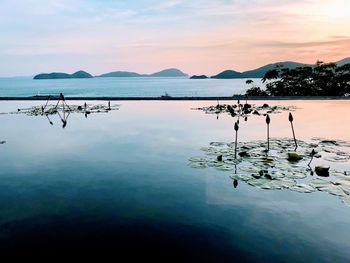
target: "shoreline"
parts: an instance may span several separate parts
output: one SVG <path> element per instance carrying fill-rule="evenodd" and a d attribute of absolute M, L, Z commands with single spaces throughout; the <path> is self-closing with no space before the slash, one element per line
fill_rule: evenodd
<path fill-rule="evenodd" d="M 78 101 L 87 100 L 91 101 L 95 100 L 110 101 L 202 101 L 218 100 L 224 101 L 241 99 L 239 100 L 245 100 L 246 98 L 244 95 L 234 95 L 236 96 L 213 97 L 215 96 L 203 97 L 147 97 L 113 97 L 109 96 L 97 97 L 80 96 L 74 97 L 65 97 L 65 100 L 74 101 Z M 255 96 L 246 97 L 249 100 L 265 100 L 269 101 L 280 100 L 350 100 L 350 96 L 346 97 L 342 96 L 279 96 L 267 97 Z M 46 100 L 50 97 L 46 96 L 17 97 L 0 97 L 0 101 L 41 101 Z M 55 100 L 59 98 L 59 96 L 51 96 L 51 99 Z"/>

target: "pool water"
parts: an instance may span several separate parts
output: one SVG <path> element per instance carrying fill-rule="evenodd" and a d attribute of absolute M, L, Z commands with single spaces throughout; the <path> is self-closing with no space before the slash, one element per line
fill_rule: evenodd
<path fill-rule="evenodd" d="M 188 166 L 188 159 L 202 154 L 200 148 L 214 141 L 234 141 L 233 125 L 235 120 L 227 114 L 211 115 L 191 108 L 213 105 L 215 101 L 121 101 L 119 110 L 86 116 L 75 113 L 71 114 L 64 130 L 58 116 L 51 116 L 52 126 L 45 116 L 27 116 L 23 114 L 0 114 L 0 141 L 7 141 L 0 145 L 0 250 L 3 254 L 24 255 L 63 255 L 68 252 L 83 257 L 95 255 L 119 258 L 127 256 L 130 260 L 140 256 L 144 259 L 213 262 L 231 262 L 235 261 L 256 262 L 350 262 L 350 207 L 344 204 L 335 196 L 320 192 L 306 194 L 284 190 L 262 190 L 240 182 L 235 189 L 232 184 L 231 172 L 224 172 L 213 169 L 194 169 Z M 293 113 L 296 136 L 306 141 L 315 136 L 350 141 L 350 101 L 269 101 L 269 105 L 296 105 L 299 109 Z M 266 126 L 264 118 L 253 116 L 240 126 L 239 141 L 265 139 Z M 287 112 L 271 116 L 271 137 L 292 137 Z M 13 102 L 0 103 L 0 112 L 16 112 L 18 108 L 39 105 L 44 102 Z M 69 104 L 84 104 L 70 100 Z"/>

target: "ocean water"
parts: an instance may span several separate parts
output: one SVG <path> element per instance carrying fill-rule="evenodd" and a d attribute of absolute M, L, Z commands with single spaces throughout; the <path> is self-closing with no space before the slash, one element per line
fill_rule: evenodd
<path fill-rule="evenodd" d="M 140 257 L 165 262 L 171 260 L 188 262 L 350 262 L 350 207 L 342 203 L 338 197 L 322 192 L 306 194 L 284 190 L 262 190 L 240 182 L 236 189 L 232 184 L 231 173 L 212 169 L 194 169 L 188 166 L 188 158 L 204 154 L 199 149 L 213 141 L 231 142 L 234 138 L 233 129 L 234 119 L 226 114 L 217 117 L 191 108 L 215 104 L 215 101 L 121 101 L 119 110 L 106 113 L 90 114 L 87 118 L 82 114 L 71 114 L 64 130 L 58 115 L 50 117 L 52 125 L 45 116 L 27 116 L 23 114 L 0 114 L 0 141 L 7 141 L 0 145 L 0 255 L 23 256 L 44 256 L 48 254 L 58 256 L 68 253 L 73 253 L 81 258 L 96 254 L 100 259 L 106 256 L 116 259 L 123 257 L 130 260 Z M 299 109 L 294 114 L 295 131 L 298 138 L 304 141 L 316 136 L 350 141 L 350 101 L 272 101 L 272 105 L 296 105 Z M 265 119 L 253 116 L 240 126 L 239 141 L 265 139 Z M 290 137 L 291 133 L 288 121 L 288 111 L 271 117 L 271 137 Z M 38 101 L 6 102 L 0 103 L 0 112 L 15 112 L 19 109 L 43 103 Z"/>
<path fill-rule="evenodd" d="M 97 96 L 132 97 L 158 97 L 167 93 L 171 96 L 230 96 L 238 94 L 243 94 L 250 87 L 245 83 L 246 79 L 216 79 L 194 80 L 187 78 L 104 78 L 82 79 L 46 80 L 34 80 L 28 77 L 21 77 L 17 78 L 0 78 L 0 96 L 13 96 L 24 97 L 38 95 L 52 95 L 62 93 L 68 96 L 88 96 L 92 97 Z M 253 79 L 257 84 L 261 84 L 260 79 Z"/>

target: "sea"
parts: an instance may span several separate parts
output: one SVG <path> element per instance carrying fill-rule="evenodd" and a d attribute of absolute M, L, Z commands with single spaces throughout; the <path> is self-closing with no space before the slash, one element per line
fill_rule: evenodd
<path fill-rule="evenodd" d="M 33 80 L 32 77 L 13 77 L 11 78 L 0 78 L 0 97 L 12 96 L 17 97 L 25 97 L 39 95 L 53 95 L 61 93 L 71 97 L 82 97 L 80 96 L 95 97 L 109 96 L 118 97 L 159 97 L 166 94 L 173 97 L 203 97 L 230 96 L 242 94 L 251 86 L 246 84 L 246 79 L 203 79 L 197 80 L 179 77 L 165 77 L 161 78 L 157 77 L 123 78 L 105 78 L 77 79 Z M 260 79 L 254 79 L 255 84 L 261 87 L 263 85 Z"/>

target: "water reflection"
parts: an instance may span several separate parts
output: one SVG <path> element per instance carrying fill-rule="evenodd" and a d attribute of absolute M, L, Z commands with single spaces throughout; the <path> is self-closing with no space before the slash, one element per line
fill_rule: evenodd
<path fill-rule="evenodd" d="M 237 188 L 238 184 L 238 180 L 234 179 L 233 182 L 233 187 L 236 188 Z M 234 174 L 237 175 L 237 165 L 234 165 Z"/>
<path fill-rule="evenodd" d="M 37 237 L 41 242 L 30 251 L 46 251 L 48 245 L 58 250 L 56 254 L 61 253 L 62 245 L 81 248 L 78 252 L 97 251 L 102 247 L 112 247 L 111 250 L 128 248 L 131 254 L 138 246 L 153 254 L 164 250 L 164 242 L 170 238 L 179 244 L 178 254 L 184 255 L 183 262 L 195 253 L 203 255 L 203 261 L 207 261 L 209 251 L 213 256 L 213 262 L 239 261 L 239 251 L 251 251 L 251 255 L 260 255 L 250 261 L 311 261 L 317 258 L 342 262 L 340 256 L 349 260 L 349 223 L 350 211 L 333 196 L 321 192 L 308 195 L 288 191 L 263 191 L 237 179 L 240 188 L 234 188 L 234 181 L 228 177 L 234 170 L 225 173 L 214 170 L 198 169 L 189 169 L 185 162 L 187 157 L 199 154 L 198 149 L 214 139 L 230 142 L 233 136 L 233 119 L 228 115 L 220 115 L 220 122 L 201 113 L 187 110 L 194 104 L 207 102 L 123 102 L 123 112 L 91 115 L 91 121 L 78 114 L 71 114 L 65 132 L 60 128 L 52 129 L 45 116 L 33 119 L 24 115 L 10 116 L 0 116 L 2 125 L 0 139 L 6 139 L 9 144 L 3 146 L 0 156 L 2 167 L 0 172 L 1 232 L 3 244 L 22 244 L 29 250 Z M 330 118 L 308 128 L 311 107 L 296 116 L 295 128 L 299 139 L 325 132 L 334 119 Z M 241 119 L 240 142 L 261 140 L 266 147 L 265 130 L 265 121 L 253 115 L 246 126 Z M 272 136 L 276 137 L 291 136 L 287 113 L 273 117 Z M 12 102 L 1 103 L 2 110 L 16 109 L 19 105 Z M 249 164 L 237 165 L 237 177 L 243 173 L 240 168 L 254 166 Z M 58 116 L 49 116 L 56 126 L 61 124 Z M 219 258 L 215 252 L 230 253 L 226 258 Z M 350 140 L 344 132 L 332 136 Z M 167 243 L 168 251 L 173 252 L 175 245 Z M 271 142 L 270 149 L 281 149 Z M 84 108 L 84 101 L 74 103 Z M 286 246 L 280 246 L 280 240 L 285 240 Z M 211 243 L 207 246 L 203 245 L 203 240 Z M 312 167 L 320 160 L 315 158 Z M 276 256 L 276 246 L 281 248 Z M 45 237 L 52 237 L 49 243 Z M 159 242 L 150 244 L 150 240 Z M 291 140 L 290 150 L 294 145 Z M 225 154 L 222 159 L 227 162 Z M 327 133 L 321 137 L 329 137 Z M 53 242 L 58 239 L 63 242 Z"/>
<path fill-rule="evenodd" d="M 66 101 L 64 95 L 61 93 L 57 98 L 57 102 L 55 101 L 55 97 L 49 96 L 48 97 L 44 105 L 38 106 L 34 106 L 27 108 L 18 108 L 16 112 L 9 112 L 9 114 L 24 114 L 28 116 L 45 116 L 49 124 L 53 126 L 54 125 L 53 116 L 58 115 L 59 119 L 62 124 L 63 129 L 67 127 L 69 117 L 72 113 L 77 114 L 84 114 L 86 119 L 88 115 L 96 113 L 107 113 L 113 110 L 119 110 L 119 105 L 111 105 L 111 102 L 109 101 L 105 104 L 87 104 L 85 101 L 83 105 L 69 105 Z M 50 102 L 54 102 L 54 104 L 49 104 Z"/>
<path fill-rule="evenodd" d="M 234 188 L 237 188 L 238 184 L 238 180 L 233 180 L 233 184 Z"/>

